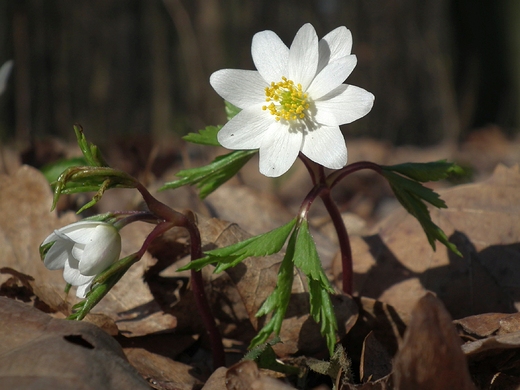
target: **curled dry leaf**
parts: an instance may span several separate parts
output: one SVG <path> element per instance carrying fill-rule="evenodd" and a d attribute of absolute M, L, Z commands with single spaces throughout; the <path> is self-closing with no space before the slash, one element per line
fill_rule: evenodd
<path fill-rule="evenodd" d="M 476 389 L 471 380 L 466 360 L 460 346 L 461 342 L 449 315 L 441 302 L 431 294 L 427 294 L 419 300 L 412 313 L 411 320 L 405 335 L 403 343 L 396 356 L 394 364 L 394 381 L 396 389 L 420 389 L 443 390 L 447 389 L 470 390 Z"/>
<path fill-rule="evenodd" d="M 11 299 L 0 297 L 0 386 L 7 389 L 26 388 L 59 389 L 71 388 L 92 389 L 149 389 L 148 385 L 127 361 L 122 350 L 115 340 L 97 327 L 89 323 L 54 319 L 47 314 Z"/>
<path fill-rule="evenodd" d="M 435 292 L 455 319 L 486 312 L 511 312 L 520 306 L 520 227 L 518 223 L 520 216 L 520 171 L 518 166 L 511 168 L 498 166 L 493 176 L 485 182 L 461 186 L 440 192 L 449 209 L 431 210 L 433 220 L 457 246 L 465 257 L 461 258 L 447 251 L 444 246 L 437 244 L 437 251 L 433 252 L 418 222 L 403 210 L 398 210 L 374 228 L 373 235 L 364 238 L 352 237 L 356 289 L 358 294 L 379 299 L 390 304 L 402 312 L 410 312 L 419 298 L 429 290 Z M 336 281 L 339 274 L 335 266 Z"/>

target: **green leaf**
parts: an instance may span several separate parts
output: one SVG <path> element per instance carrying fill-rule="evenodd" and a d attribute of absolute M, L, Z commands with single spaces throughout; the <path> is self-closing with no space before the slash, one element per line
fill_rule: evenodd
<path fill-rule="evenodd" d="M 221 146 L 217 139 L 217 135 L 218 131 L 223 127 L 221 126 L 208 126 L 204 129 L 200 129 L 198 133 L 190 133 L 181 138 L 184 140 L 192 143 L 213 146 Z"/>
<path fill-rule="evenodd" d="M 93 144 L 88 142 L 86 138 L 80 125 L 74 125 L 73 127 L 76 135 L 78 144 L 89 166 L 98 167 L 108 167 L 107 163 L 102 156 L 97 146 Z"/>
<path fill-rule="evenodd" d="M 258 257 L 271 255 L 281 250 L 296 222 L 295 218 L 288 223 L 280 227 L 268 232 L 248 239 L 229 246 L 206 252 L 206 257 L 192 261 L 187 265 L 179 269 L 179 271 L 190 269 L 200 270 L 205 266 L 213 263 L 217 263 L 215 274 L 236 265 L 248 257 Z"/>
<path fill-rule="evenodd" d="M 293 232 L 289 241 L 286 253 L 278 271 L 277 285 L 272 293 L 271 293 L 255 315 L 257 318 L 268 314 L 274 312 L 270 320 L 258 333 L 251 342 L 250 348 L 254 347 L 266 341 L 272 333 L 279 335 L 284 317 L 289 304 L 294 276 L 294 252 L 296 232 Z"/>
<path fill-rule="evenodd" d="M 48 164 L 41 168 L 41 171 L 49 183 L 56 181 L 62 172 L 69 168 L 79 166 L 84 166 L 88 164 L 84 156 L 67 159 L 63 159 L 50 164 Z"/>
<path fill-rule="evenodd" d="M 305 219 L 298 230 L 295 247 L 294 264 L 307 276 L 309 288 L 310 310 L 310 314 L 317 323 L 321 325 L 321 333 L 326 339 L 329 351 L 332 355 L 336 342 L 337 322 L 329 294 L 333 294 L 334 291 L 324 271 L 313 240 L 308 227 L 308 223 Z"/>
<path fill-rule="evenodd" d="M 290 375 L 297 375 L 299 372 L 299 368 L 292 366 L 286 365 L 279 362 L 277 357 L 272 347 L 272 346 L 281 342 L 280 338 L 277 336 L 265 343 L 259 345 L 250 350 L 244 357 L 242 361 L 248 360 L 255 361 L 260 368 L 268 369 L 274 371 L 281 372 Z"/>
<path fill-rule="evenodd" d="M 436 239 L 457 255 L 462 256 L 454 244 L 449 241 L 446 235 L 432 220 L 428 209 L 423 200 L 438 208 L 447 208 L 445 202 L 432 190 L 423 186 L 417 182 L 397 174 L 385 167 L 382 173 L 389 182 L 392 189 L 396 197 L 405 209 L 418 220 L 422 227 L 432 248 L 436 249 L 435 241 Z"/>
<path fill-rule="evenodd" d="M 108 167 L 81 166 L 79 167 L 72 167 L 63 172 L 56 181 L 50 184 L 54 187 L 54 193 L 53 202 L 51 210 L 54 209 L 60 196 L 66 194 L 89 191 L 97 191 L 91 202 L 84 206 L 78 213 L 95 204 L 102 196 L 106 190 L 113 188 L 135 188 L 138 182 L 132 177 L 124 172 Z"/>
<path fill-rule="evenodd" d="M 235 116 L 241 111 L 241 109 L 226 101 L 225 102 L 225 109 L 228 121 L 232 119 Z"/>
<path fill-rule="evenodd" d="M 447 162 L 446 160 L 438 160 L 440 161 L 425 163 L 407 163 L 390 166 L 382 166 L 383 171 L 384 170 L 396 172 L 419 182 L 438 181 L 446 178 L 452 174 L 462 174 L 464 171 L 461 167 L 454 163 Z"/>
<path fill-rule="evenodd" d="M 161 190 L 178 188 L 185 185 L 196 185 L 200 190 L 199 197 L 203 199 L 225 182 L 235 175 L 249 160 L 253 155 L 257 153 L 257 150 L 249 150 L 245 151 L 235 151 L 225 155 L 217 157 L 213 162 L 206 166 L 178 171 L 176 175 L 182 179 L 164 184 L 160 189 Z"/>

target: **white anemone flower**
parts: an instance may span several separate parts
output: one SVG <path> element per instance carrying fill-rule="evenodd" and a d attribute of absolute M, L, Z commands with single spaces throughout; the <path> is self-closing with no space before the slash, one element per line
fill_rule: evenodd
<path fill-rule="evenodd" d="M 44 256 L 44 265 L 50 270 L 64 269 L 63 276 L 66 282 L 74 286 L 78 286 L 76 294 L 78 298 L 84 298 L 89 290 L 92 282 L 95 277 L 119 259 L 121 248 L 121 238 L 117 229 L 112 225 L 104 222 L 83 220 L 66 226 L 55 231 L 43 241 L 42 246 L 53 243 Z"/>
<path fill-rule="evenodd" d="M 351 54 L 352 38 L 350 31 L 345 27 L 336 28 L 319 41 L 312 24 L 305 24 L 297 33 L 289 49 L 273 31 L 263 31 L 254 35 L 252 43 L 252 57 L 257 71 L 229 69 L 220 70 L 212 74 L 210 82 L 215 91 L 227 101 L 242 110 L 218 132 L 218 139 L 221 145 L 229 149 L 238 150 L 259 149 L 260 172 L 266 176 L 275 177 L 282 175 L 291 167 L 300 152 L 316 163 L 331 169 L 340 169 L 347 164 L 347 148 L 339 126 L 352 122 L 366 115 L 373 107 L 374 95 L 361 88 L 343 83 L 353 70 L 357 62 L 356 56 Z"/>

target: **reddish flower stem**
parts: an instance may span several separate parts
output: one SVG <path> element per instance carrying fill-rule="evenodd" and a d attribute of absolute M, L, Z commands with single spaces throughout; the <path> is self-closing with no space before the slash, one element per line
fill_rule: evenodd
<path fill-rule="evenodd" d="M 337 234 L 340 248 L 342 267 L 342 288 L 344 293 L 352 295 L 353 291 L 353 265 L 352 254 L 349 236 L 339 210 L 337 206 L 331 198 L 331 192 L 332 188 L 348 175 L 362 169 L 372 169 L 381 175 L 381 167 L 374 163 L 365 161 L 354 163 L 332 173 L 326 177 L 325 176 L 323 167 L 315 163 L 300 153 L 299 157 L 303 162 L 310 174 L 314 187 L 306 197 L 300 208 L 300 218 L 306 217 L 308 211 L 316 196 L 320 196 L 330 216 Z"/>
<path fill-rule="evenodd" d="M 145 187 L 139 182 L 136 187 L 141 194 L 150 211 L 159 217 L 164 218 L 165 222 L 159 224 L 149 236 L 153 235 L 148 244 L 156 237 L 173 226 L 178 226 L 183 227 L 188 230 L 190 237 L 190 246 L 191 260 L 196 260 L 203 256 L 200 233 L 195 223 L 185 215 L 175 211 L 153 197 Z M 214 369 L 225 365 L 225 355 L 221 336 L 212 313 L 206 296 L 201 271 L 191 270 L 191 284 L 195 299 L 196 305 L 209 336 L 212 353 Z M 168 224 L 168 227 L 162 224 Z M 157 234 L 153 234 L 157 231 Z"/>

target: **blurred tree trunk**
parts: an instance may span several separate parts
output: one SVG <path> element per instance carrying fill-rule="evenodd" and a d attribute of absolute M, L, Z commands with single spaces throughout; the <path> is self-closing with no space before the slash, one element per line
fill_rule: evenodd
<path fill-rule="evenodd" d="M 295 0 L 265 1 L 245 0 L 26 0 L 0 1 L 0 45 L 0 62 L 15 57 L 14 81 L 4 96 L 0 97 L 0 137 L 8 131 L 22 139 L 51 135 L 72 138 L 72 125 L 79 121 L 96 141 L 115 136 L 138 134 L 150 135 L 156 139 L 173 132 L 181 135 L 225 120 L 222 101 L 209 85 L 209 75 L 216 70 L 225 67 L 253 69 L 250 50 L 252 36 L 258 31 L 268 29 L 275 31 L 289 45 L 300 25 L 310 21 L 321 36 L 338 26 L 345 25 L 352 31 L 354 40 L 353 52 L 358 58 L 358 66 L 346 82 L 372 91 L 376 95 L 375 109 L 365 118 L 345 127 L 346 135 L 381 138 L 392 142 L 424 145 L 458 138 L 461 131 L 490 122 L 505 126 L 517 125 L 515 99 L 520 86 L 518 72 L 506 64 L 507 53 L 519 53 L 517 16 L 520 11 L 514 0 L 498 0 L 494 2 L 475 2 L 471 0 L 348 0 Z M 504 25 L 509 26 L 510 46 L 505 45 L 506 38 Z"/>

